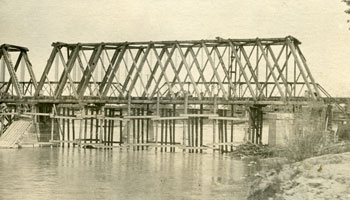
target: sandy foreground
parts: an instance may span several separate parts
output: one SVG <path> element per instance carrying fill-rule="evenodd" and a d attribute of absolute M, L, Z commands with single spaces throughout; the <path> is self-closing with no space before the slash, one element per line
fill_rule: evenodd
<path fill-rule="evenodd" d="M 280 168 L 273 169 L 256 174 L 255 180 L 251 183 L 248 196 L 248 199 L 257 199 L 261 200 L 265 199 L 286 200 L 298 200 L 302 199 L 306 200 L 323 199 L 350 199 L 350 152 L 337 154 L 331 154 L 310 158 L 300 162 L 284 165 Z"/>

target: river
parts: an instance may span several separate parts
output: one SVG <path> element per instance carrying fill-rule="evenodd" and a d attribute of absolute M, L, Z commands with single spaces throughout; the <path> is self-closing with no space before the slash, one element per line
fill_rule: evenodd
<path fill-rule="evenodd" d="M 211 153 L 194 154 L 179 152 L 173 153 L 149 151 L 105 150 L 59 147 L 54 148 L 0 149 L 0 199 L 122 199 L 245 199 L 247 183 L 245 176 L 256 173 L 255 166 L 248 166 L 248 162 L 235 159 L 226 154 Z"/>

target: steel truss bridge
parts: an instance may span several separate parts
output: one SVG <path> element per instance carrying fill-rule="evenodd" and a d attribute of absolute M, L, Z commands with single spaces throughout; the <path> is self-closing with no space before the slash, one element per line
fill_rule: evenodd
<path fill-rule="evenodd" d="M 111 146 L 115 143 L 141 146 L 152 142 L 154 146 L 164 142 L 172 148 L 180 142 L 183 148 L 198 149 L 203 148 L 203 120 L 209 118 L 214 124 L 213 144 L 218 140 L 216 147 L 223 148 L 232 143 L 233 131 L 231 127 L 231 142 L 227 137 L 227 121 L 234 127 L 237 107 L 246 107 L 249 112 L 249 140 L 261 144 L 263 107 L 271 105 L 301 105 L 310 101 L 323 102 L 324 91 L 315 81 L 299 46 L 301 43 L 296 38 L 289 36 L 284 38 L 228 39 L 218 38 L 212 40 L 129 42 L 105 43 L 68 43 L 56 42 L 52 44 L 52 50 L 39 82 L 35 76 L 33 67 L 28 57 L 28 48 L 6 44 L 0 45 L 0 102 L 6 104 L 12 114 L 20 111 L 18 107 L 35 116 L 37 121 L 43 118 L 52 119 L 52 127 L 59 127 L 58 134 L 52 129 L 50 141 L 58 140 L 62 143 L 97 143 Z M 85 127 L 85 138 L 81 135 L 72 137 L 72 128 L 68 125 L 71 120 L 86 121 L 79 126 Z M 161 133 L 172 138 L 155 138 L 149 135 L 151 120 L 161 123 Z M 175 141 L 175 120 L 183 120 L 186 125 L 181 142 Z M 117 122 L 121 123 L 119 133 L 114 133 Z M 137 134 L 147 134 L 141 143 Z M 117 142 L 113 137 L 117 134 L 119 138 Z M 5 121 L 12 121 L 9 117 L 1 123 Z M 164 128 L 170 132 L 165 133 Z"/>

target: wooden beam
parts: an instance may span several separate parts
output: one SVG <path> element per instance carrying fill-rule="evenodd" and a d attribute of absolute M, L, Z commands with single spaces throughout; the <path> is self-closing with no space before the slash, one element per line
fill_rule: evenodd
<path fill-rule="evenodd" d="M 296 52 L 296 50 L 289 37 L 288 39 L 287 37 L 286 42 L 290 49 L 293 55 L 295 61 L 303 78 L 305 83 L 307 87 L 310 92 L 313 99 L 317 100 L 317 98 L 312 91 L 311 87 L 309 83 L 306 75 L 302 66 L 302 65 L 299 60 L 298 56 Z"/>
<path fill-rule="evenodd" d="M 96 87 L 92 89 L 90 85 L 90 80 L 89 83 L 87 85 L 88 89 L 89 87 L 90 93 L 92 96 L 94 92 L 97 91 L 97 95 L 101 98 L 102 98 L 102 96 L 100 92 L 99 91 L 99 86 L 95 79 L 93 75 L 92 75 L 91 78 L 93 82 L 93 86 L 94 86 Z M 85 54 L 84 51 L 81 51 L 82 54 L 86 62 L 87 62 L 87 59 Z M 87 69 L 90 69 L 90 65 L 88 63 L 87 65 Z M 79 53 L 78 57 L 80 61 L 81 60 L 80 55 Z M 101 59 L 101 57 L 102 51 L 99 58 L 97 61 Z M 91 72 L 92 74 L 93 74 L 93 72 Z M 97 66 L 97 63 L 96 64 Z"/>
<path fill-rule="evenodd" d="M 134 89 L 135 85 L 137 82 L 137 80 L 140 80 L 141 85 L 145 92 L 146 90 L 144 82 L 143 84 L 142 76 L 141 72 L 142 72 L 143 67 L 147 60 L 148 55 L 150 50 L 147 48 L 145 53 L 143 57 L 144 61 L 141 58 L 141 62 L 143 61 L 142 67 L 140 64 L 139 66 L 136 70 L 136 72 L 134 78 L 136 78 L 135 84 L 132 80 L 132 82 L 129 88 L 129 91 Z M 137 66 L 137 63 L 136 63 L 134 58 L 133 57 L 132 53 L 130 51 L 130 54 L 132 61 L 135 66 Z"/>
<path fill-rule="evenodd" d="M 321 97 L 321 95 L 319 91 L 319 89 L 316 84 L 311 72 L 308 66 L 305 58 L 300 49 L 298 45 L 296 45 L 296 48 L 299 53 L 299 54 L 301 58 L 301 60 L 304 65 L 304 67 L 308 75 L 308 76 L 310 79 L 317 95 L 317 97 Z"/>
<path fill-rule="evenodd" d="M 72 55 L 68 58 L 67 65 L 64 59 L 63 55 L 60 49 L 58 50 L 58 54 L 62 62 L 64 69 L 63 73 L 62 73 L 58 83 L 59 83 L 58 87 L 56 87 L 55 94 L 54 92 L 55 97 L 61 96 L 64 88 L 68 78 L 70 82 L 72 88 L 74 88 L 74 91 L 73 91 L 76 98 L 78 99 L 77 91 L 75 89 L 73 81 L 70 75 L 70 73 L 74 66 L 74 64 L 78 55 L 79 51 L 79 45 L 76 46 L 76 47 L 71 54 Z"/>
<path fill-rule="evenodd" d="M 275 70 L 272 67 L 267 55 L 266 54 L 266 53 L 259 40 L 257 40 L 257 44 L 260 49 L 262 54 L 263 54 L 265 61 L 270 71 L 270 73 L 271 73 L 275 83 L 280 93 L 282 99 L 286 99 L 286 97 L 284 93 L 284 92 L 281 87 L 273 70 Z"/>
<path fill-rule="evenodd" d="M 152 44 L 149 44 L 146 49 L 144 54 L 141 60 L 139 65 L 136 70 L 137 70 L 137 71 L 134 76 L 134 78 L 133 78 L 128 90 L 129 94 L 131 94 L 138 79 L 139 78 L 141 78 L 140 74 L 142 70 L 144 64 L 151 49 Z"/>
<path fill-rule="evenodd" d="M 196 66 L 200 76 L 199 78 L 201 78 L 203 82 L 207 82 L 204 75 L 200 65 L 197 59 L 197 55 L 194 52 L 192 48 L 193 47 L 189 47 L 190 52 L 193 58 L 193 60 L 195 64 L 195 66 Z M 207 92 L 210 93 L 210 89 L 208 85 L 206 84 L 204 84 L 205 87 Z"/>
<path fill-rule="evenodd" d="M 106 72 L 103 78 L 99 87 L 99 90 L 101 94 L 102 94 L 105 87 L 113 69 L 119 54 L 121 50 L 119 47 L 118 49 L 116 49 L 109 64 Z"/>
<path fill-rule="evenodd" d="M 151 85 L 153 79 L 154 80 L 155 80 L 154 76 L 157 71 L 159 66 L 159 62 L 156 62 L 153 68 L 154 69 L 150 69 L 151 71 L 150 77 L 149 78 L 146 84 L 146 90 L 143 92 L 142 97 L 145 97 L 146 95 L 146 93 L 149 89 Z M 160 53 L 159 57 L 161 58 L 159 59 L 162 59 L 165 53 L 166 48 L 163 48 Z M 157 81 L 156 82 L 157 84 Z"/>
<path fill-rule="evenodd" d="M 20 52 L 20 53 L 17 59 L 16 63 L 14 67 L 14 71 L 17 72 L 17 70 L 21 61 L 23 53 L 24 52 Z M 9 82 L 8 82 L 6 87 L 4 91 L 6 93 L 7 93 L 9 89 L 12 82 L 12 77 L 10 77 Z"/>
<path fill-rule="evenodd" d="M 14 84 L 15 90 L 16 92 L 18 97 L 22 98 L 23 96 L 23 92 L 20 87 L 19 82 L 14 69 L 12 62 L 8 53 L 4 48 L 2 48 L 2 52 L 5 63 L 7 67 L 9 73 L 12 78 L 13 86 Z"/>
<path fill-rule="evenodd" d="M 253 68 L 251 63 L 250 62 L 249 57 L 248 57 L 246 52 L 244 48 L 242 47 L 244 46 L 239 46 L 240 49 L 244 58 L 246 61 L 248 68 L 249 69 L 254 80 L 258 91 L 260 91 L 261 87 L 259 83 L 259 81 L 257 75 L 255 74 L 255 70 Z M 255 95 L 258 96 L 258 94 Z M 249 81 L 251 80 L 250 78 Z"/>
<path fill-rule="evenodd" d="M 217 56 L 218 54 L 219 62 L 220 62 L 225 74 L 226 74 L 226 76 L 228 79 L 230 88 L 234 89 L 232 88 L 234 88 L 234 86 L 230 77 L 229 76 L 229 72 L 226 67 L 221 54 L 220 53 L 217 47 L 213 47 L 216 52 Z M 237 92 L 233 90 L 234 93 L 234 96 L 238 97 L 237 93 L 235 93 Z"/>
<path fill-rule="evenodd" d="M 277 79 L 278 82 L 280 76 L 282 80 L 286 89 L 286 91 L 290 98 L 292 95 L 292 94 L 289 88 L 288 83 L 286 79 L 283 74 L 283 69 L 282 71 L 280 67 L 279 66 L 278 61 L 275 56 L 270 46 L 267 46 L 268 51 L 270 52 L 271 58 L 272 58 L 279 73 Z M 282 50 L 283 52 L 283 49 Z"/>
<path fill-rule="evenodd" d="M 108 80 L 104 90 L 102 94 L 103 97 L 106 97 L 109 90 L 114 79 L 115 75 L 115 74 L 118 70 L 120 66 L 120 64 L 123 59 L 123 57 L 127 49 L 127 45 L 124 45 L 122 49 L 118 56 L 117 60 L 110 74 L 110 76 Z M 122 94 L 122 93 L 123 92 L 119 93 Z"/>
<path fill-rule="evenodd" d="M 281 70 L 284 71 L 288 63 L 289 57 L 291 56 L 291 52 L 289 52 L 288 56 L 287 54 L 287 59 L 286 59 L 284 64 Z M 293 97 L 293 88 L 292 84 L 291 84 L 288 82 L 286 83 L 289 85 L 292 85 L 290 86 L 291 88 L 291 93 Z M 273 88 L 272 88 L 270 93 L 272 94 L 274 90 L 276 87 L 276 85 L 274 85 Z M 280 77 L 280 73 L 279 76 L 277 77 L 278 81 Z M 277 58 L 277 63 L 279 59 L 280 58 Z M 286 76 L 286 80 L 288 80 L 287 78 Z"/>
<path fill-rule="evenodd" d="M 265 84 L 263 84 L 263 88 L 262 86 L 260 93 L 263 94 L 264 92 L 263 93 L 264 89 L 268 86 L 268 81 L 269 81 L 272 74 L 271 71 L 267 74 Z M 285 47 L 285 46 L 284 44 L 276 60 L 278 62 L 281 57 L 282 54 Z M 274 85 L 272 90 L 270 90 L 273 91 L 276 86 L 277 85 Z M 273 70 L 274 72 L 274 70 L 276 66 L 274 64 L 272 72 Z M 280 73 L 277 79 L 278 81 L 280 77 Z M 264 52 L 266 48 L 267 49 L 266 45 L 264 50 Z M 270 96 L 273 93 L 271 92 Z M 262 56 L 264 55 L 262 54 L 261 54 Z M 283 72 L 283 69 L 282 70 Z"/>
<path fill-rule="evenodd" d="M 82 98 L 88 85 L 98 62 L 98 61 L 103 49 L 104 44 L 100 44 L 94 51 L 90 58 L 89 63 L 88 61 L 87 66 L 82 76 L 82 78 L 78 85 L 77 90 L 79 97 Z"/>
<path fill-rule="evenodd" d="M 168 65 L 171 59 L 171 56 L 168 56 L 168 59 L 164 66 L 163 65 L 157 52 L 156 49 L 152 48 L 154 51 L 154 53 L 158 63 L 159 63 L 159 67 L 161 68 L 162 72 L 163 75 L 167 85 L 168 85 L 169 91 L 170 92 L 172 97 L 175 97 L 174 93 L 172 89 L 172 87 L 168 78 L 166 74 L 167 65 Z M 174 75 L 177 76 L 177 74 Z"/>
<path fill-rule="evenodd" d="M 246 73 L 245 72 L 243 65 L 240 60 L 240 57 L 239 57 L 235 47 L 231 41 L 228 41 L 229 45 L 230 44 L 232 51 L 235 56 L 237 63 L 240 69 L 247 84 L 253 99 L 254 99 L 255 102 L 257 99 L 257 98 L 253 89 Z"/>
<path fill-rule="evenodd" d="M 28 57 L 27 52 L 20 52 L 23 54 L 23 58 L 27 67 L 28 72 L 29 72 L 32 83 L 35 89 L 36 89 L 38 85 L 33 69 L 32 65 Z"/>
<path fill-rule="evenodd" d="M 79 70 L 80 69 L 82 74 L 83 74 L 85 69 L 84 68 L 81 58 L 81 55 L 80 55 L 82 51 L 81 52 L 80 50 L 79 55 L 77 58 L 79 66 Z M 93 91 L 90 85 L 88 85 L 89 90 L 92 95 Z M 85 59 L 85 56 L 84 57 Z"/>
<path fill-rule="evenodd" d="M 155 85 L 153 90 L 152 93 L 149 98 L 153 98 L 155 94 L 159 92 L 159 87 L 158 87 L 161 81 L 164 74 L 163 75 L 163 70 L 158 78 L 156 85 Z M 169 61 L 174 53 L 175 51 L 175 45 L 174 45 L 171 50 L 170 54 L 169 54 L 165 64 L 166 67 L 168 65 Z M 159 63 L 160 66 L 160 62 L 156 62 Z"/>
<path fill-rule="evenodd" d="M 181 61 L 178 67 L 177 68 L 176 72 L 178 75 L 181 71 L 182 67 L 184 64 L 183 60 L 181 58 Z M 189 53 L 189 49 L 188 47 L 184 54 L 185 59 L 187 59 L 187 57 Z M 172 86 L 176 85 L 175 84 L 176 77 L 174 77 L 172 82 Z M 185 81 L 187 78 L 188 74 L 186 74 L 186 75 L 183 82 L 185 82 Z M 190 69 L 194 63 L 192 61 L 191 67 L 190 65 Z M 199 50 L 198 51 L 196 55 L 198 54 Z M 175 45 L 172 47 L 176 47 Z"/>
<path fill-rule="evenodd" d="M 143 50 L 144 49 L 139 49 L 137 52 L 137 53 L 134 59 L 135 61 L 132 65 L 129 71 L 127 76 L 125 78 L 124 84 L 122 86 L 122 91 L 120 95 L 120 97 L 122 97 L 126 91 L 128 84 L 131 79 L 131 77 L 135 68 L 137 67 L 135 63 L 137 63 L 138 59 L 139 59 L 141 54 Z M 125 65 L 127 69 L 127 62 Z M 130 49 L 129 52 L 131 52 Z"/>
<path fill-rule="evenodd" d="M 227 101 L 228 97 L 228 95 L 225 89 L 223 84 L 222 83 L 220 76 L 218 73 L 217 69 L 215 68 L 215 64 L 210 54 L 209 55 L 209 51 L 205 43 L 203 42 L 202 41 L 202 46 L 204 49 L 206 53 L 210 63 L 211 63 L 212 68 L 216 78 L 223 93 L 224 97 Z"/>
<path fill-rule="evenodd" d="M 200 93 L 198 89 L 194 79 L 190 70 L 190 67 L 187 62 L 183 52 L 182 51 L 180 46 L 178 45 L 180 44 L 176 44 L 176 46 L 181 57 L 185 67 L 189 76 L 195 91 L 199 99 L 201 99 L 202 98 Z"/>
<path fill-rule="evenodd" d="M 179 73 L 180 71 L 177 70 L 175 64 L 173 62 L 172 58 L 170 59 L 170 63 L 172 67 L 174 74 L 175 75 L 173 80 L 176 80 L 176 78 L 179 82 L 180 88 L 183 94 L 185 92 L 184 87 L 183 81 L 180 80 Z M 169 52 L 166 48 L 165 51 L 167 54 L 169 58 L 169 56 L 172 57 Z M 172 89 L 174 85 L 174 83 L 176 81 L 171 81 L 173 82 L 170 82 L 171 86 Z"/>
<path fill-rule="evenodd" d="M 37 88 L 34 94 L 35 98 L 36 97 L 40 96 L 40 91 L 41 91 L 44 84 L 45 84 L 45 80 L 48 78 L 48 74 L 52 66 L 52 64 L 54 60 L 57 53 L 57 49 L 58 48 L 54 47 L 51 52 L 51 54 L 48 60 L 45 68 L 43 73 L 42 74 L 42 75 Z"/>

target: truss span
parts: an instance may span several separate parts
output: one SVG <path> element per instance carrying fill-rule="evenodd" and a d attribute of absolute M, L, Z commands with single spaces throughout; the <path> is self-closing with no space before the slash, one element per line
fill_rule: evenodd
<path fill-rule="evenodd" d="M 273 100 L 282 102 L 308 98 L 317 100 L 321 95 L 299 46 L 301 44 L 296 38 L 289 36 L 284 38 L 228 39 L 218 38 L 211 40 L 136 42 L 102 43 L 77 43 L 73 44 L 58 42 L 52 43 L 52 51 L 39 82 L 37 83 L 28 58 L 26 48 L 10 45 L 2 45 L 0 55 L 8 70 L 10 80 L 3 80 L 1 86 L 7 94 L 11 84 L 13 87 L 12 96 L 18 98 L 26 98 L 31 101 L 44 102 L 78 102 L 111 103 L 122 100 L 127 100 L 129 96 L 142 101 L 150 101 L 159 97 L 167 99 L 180 99 L 187 95 L 191 99 L 204 100 L 216 97 L 222 101 L 235 100 L 249 101 L 256 102 Z M 27 90 L 25 90 L 25 81 L 22 87 L 15 73 L 22 59 L 28 67 L 30 78 Z M 12 51 L 19 52 L 17 61 L 14 66 L 8 55 Z M 27 93 L 29 86 L 35 92 Z"/>

